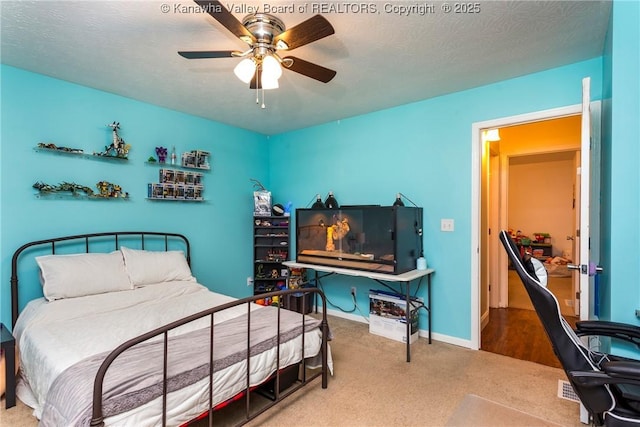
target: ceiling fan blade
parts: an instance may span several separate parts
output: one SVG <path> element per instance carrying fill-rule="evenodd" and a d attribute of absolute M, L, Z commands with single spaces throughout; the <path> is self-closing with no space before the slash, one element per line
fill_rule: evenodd
<path fill-rule="evenodd" d="M 207 0 L 193 0 L 199 5 L 216 20 L 237 37 L 249 44 L 255 43 L 256 40 L 253 34 L 230 12 L 219 1 Z"/>
<path fill-rule="evenodd" d="M 320 15 L 316 15 L 311 18 L 289 29 L 275 37 L 274 42 L 276 46 L 278 41 L 283 41 L 289 47 L 284 50 L 292 50 L 328 36 L 334 34 L 335 31 L 330 22 Z"/>
<path fill-rule="evenodd" d="M 333 70 L 323 67 L 295 57 L 287 57 L 283 59 L 284 63 L 289 62 L 288 60 L 294 61 L 289 66 L 285 66 L 285 68 L 322 82 L 327 83 L 333 79 L 337 73 Z"/>
<path fill-rule="evenodd" d="M 222 58 L 233 57 L 236 51 L 179 51 L 178 54 L 183 57 L 187 59 L 197 59 L 218 58 Z"/>

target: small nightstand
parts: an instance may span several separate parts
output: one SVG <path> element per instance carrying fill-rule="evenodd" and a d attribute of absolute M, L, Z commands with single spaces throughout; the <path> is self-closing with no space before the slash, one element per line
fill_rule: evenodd
<path fill-rule="evenodd" d="M 0 322 L 0 346 L 2 350 L 2 354 L 5 359 L 5 374 L 6 382 L 5 401 L 7 409 L 16 405 L 16 400 L 15 391 L 16 387 L 15 366 L 15 340 L 13 336 L 5 326 Z"/>

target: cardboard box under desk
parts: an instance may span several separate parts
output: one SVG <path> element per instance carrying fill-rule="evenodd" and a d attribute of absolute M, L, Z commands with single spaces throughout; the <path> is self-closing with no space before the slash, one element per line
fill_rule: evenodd
<path fill-rule="evenodd" d="M 383 291 L 374 290 L 370 290 L 369 332 L 378 335 L 398 341 L 406 343 L 406 312 L 406 296 Z M 418 314 L 417 307 L 422 303 L 416 299 L 412 299 L 411 318 L 411 335 L 410 342 L 412 343 L 416 341 L 418 337 Z"/>

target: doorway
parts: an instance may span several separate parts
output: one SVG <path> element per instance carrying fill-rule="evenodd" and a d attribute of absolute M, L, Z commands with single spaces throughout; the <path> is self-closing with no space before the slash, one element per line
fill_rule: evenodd
<path fill-rule="evenodd" d="M 480 349 L 481 328 L 487 325 L 490 315 L 489 311 L 490 305 L 501 307 L 508 307 L 508 287 L 500 289 L 498 284 L 507 282 L 507 261 L 503 251 L 499 251 L 497 238 L 491 239 L 491 229 L 495 238 L 499 229 L 508 227 L 506 220 L 507 211 L 506 200 L 506 173 L 500 175 L 501 184 L 497 190 L 489 185 L 493 180 L 486 178 L 490 170 L 495 174 L 506 167 L 507 156 L 495 156 L 496 145 L 483 144 L 481 138 L 483 131 L 494 128 L 508 128 L 516 126 L 553 124 L 552 120 L 566 118 L 572 116 L 580 116 L 582 110 L 580 104 L 475 123 L 472 126 L 472 173 L 473 179 L 472 204 L 472 223 L 471 268 L 473 273 L 471 279 L 472 312 L 471 339 L 471 348 Z M 533 135 L 525 145 L 528 154 L 542 154 L 554 151 L 567 151 L 576 149 L 576 142 L 570 142 L 557 131 L 548 131 L 544 137 Z M 489 198 L 490 190 L 494 193 L 502 191 L 501 196 L 506 201 L 500 202 L 501 198 Z M 493 156 L 494 162 L 487 161 Z M 543 144 L 545 139 L 551 141 Z M 492 206 L 487 205 L 491 199 Z M 551 142 L 553 149 L 548 148 Z"/>
<path fill-rule="evenodd" d="M 577 171 L 580 156 L 581 118 L 580 114 L 499 128 L 500 140 L 489 143 L 491 147 L 486 160 L 487 188 L 482 197 L 482 205 L 486 207 L 488 246 L 499 253 L 487 252 L 486 280 L 489 284 L 487 321 L 483 324 L 480 349 L 554 367 L 560 367 L 531 303 L 515 271 L 498 262 L 502 247 L 497 241 L 497 231 L 502 228 L 509 229 L 515 240 L 545 264 L 549 275 L 548 286 L 561 303 L 563 315 L 570 324 L 575 324 L 575 295 L 571 273 L 566 264 L 573 261 L 573 235 L 576 228 L 576 210 L 580 205 L 576 203 Z"/>

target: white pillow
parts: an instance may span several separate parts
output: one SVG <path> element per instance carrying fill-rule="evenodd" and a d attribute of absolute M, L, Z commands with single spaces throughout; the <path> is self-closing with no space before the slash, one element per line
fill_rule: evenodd
<path fill-rule="evenodd" d="M 134 289 L 126 272 L 122 255 L 118 250 L 110 253 L 92 253 L 65 255 L 54 255 L 40 256 L 35 258 L 40 270 L 40 276 L 45 298 L 49 301 L 66 298 L 70 298 L 116 291 Z"/>
<path fill-rule="evenodd" d="M 183 251 L 157 251 L 137 250 L 124 247 L 121 247 L 126 269 L 132 284 L 135 286 L 142 286 L 146 285 L 172 281 L 195 281 L 185 257 Z"/>

